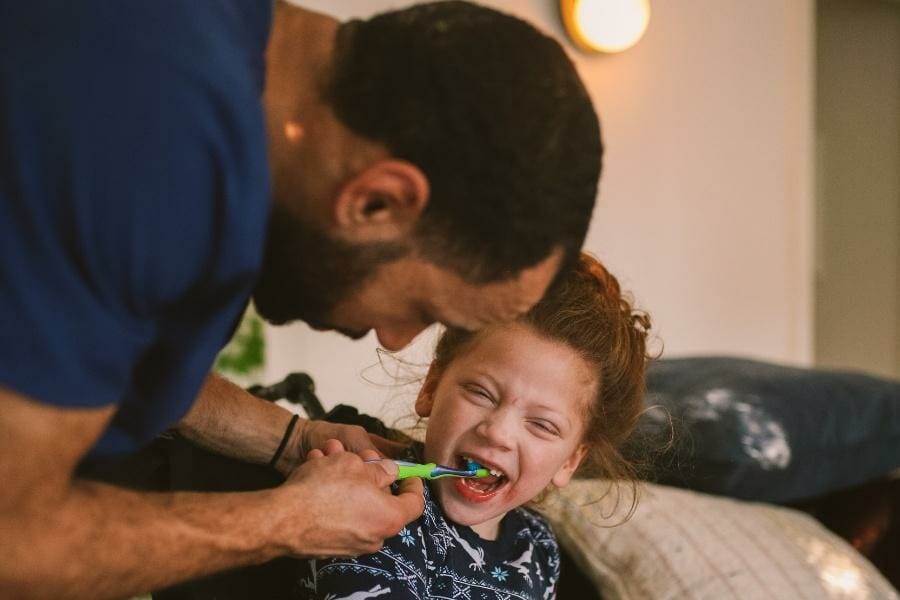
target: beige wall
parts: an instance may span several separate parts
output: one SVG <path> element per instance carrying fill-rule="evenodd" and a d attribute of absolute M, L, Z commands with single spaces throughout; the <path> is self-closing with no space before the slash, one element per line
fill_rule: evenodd
<path fill-rule="evenodd" d="M 827 366 L 859 369 L 896 377 L 900 376 L 900 193 L 900 4 L 877 0 L 820 0 L 818 4 L 817 126 L 819 163 L 818 189 L 819 201 L 816 283 L 815 362 Z"/>
<path fill-rule="evenodd" d="M 736 354 L 805 364 L 812 360 L 813 86 L 813 0 L 656 0 L 647 36 L 635 47 L 621 55 L 585 56 L 569 48 L 600 112 L 607 152 L 599 202 L 586 247 L 606 261 L 651 313 L 669 356 L 698 353 Z M 269 331 L 268 380 L 293 370 L 308 370 L 317 380 L 324 403 L 354 403 L 373 413 L 381 413 L 382 401 L 395 392 L 366 385 L 362 380 L 363 369 L 377 363 L 373 339 L 352 343 L 331 334 L 314 333 L 300 325 Z M 560 34 L 554 1 L 525 0 L 518 2 L 485 2 L 526 18 L 554 34 Z M 360 16 L 409 2 L 304 0 L 300 4 L 344 17 Z M 412 350 L 413 360 L 428 361 L 430 334 Z M 395 402 L 389 414 L 408 413 L 408 402 Z M 377 366 L 366 374 L 386 381 Z"/>

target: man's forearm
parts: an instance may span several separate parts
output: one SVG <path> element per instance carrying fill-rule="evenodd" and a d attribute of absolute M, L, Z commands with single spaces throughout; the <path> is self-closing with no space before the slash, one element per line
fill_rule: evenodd
<path fill-rule="evenodd" d="M 30 502 L 19 511 L 5 510 L 0 518 L 0 598 L 120 598 L 145 592 L 233 566 L 263 562 L 286 551 L 273 543 L 278 526 L 276 490 L 227 494 L 172 493 L 162 494 L 141 493 L 92 482 L 75 481 L 61 501 Z"/>
<path fill-rule="evenodd" d="M 254 397 L 238 386 L 216 375 L 210 375 L 190 412 L 178 423 L 178 430 L 185 436 L 202 446 L 225 455 L 255 463 L 267 463 L 278 448 L 292 415 L 289 411 L 271 402 Z M 301 460 L 299 444 L 301 431 L 305 423 L 304 419 L 295 430 L 284 452 L 285 459 L 284 464 L 292 466 Z M 286 467 L 281 470 L 285 473 L 290 467 Z"/>
<path fill-rule="evenodd" d="M 210 375 L 192 409 L 177 425 L 178 430 L 195 443 L 224 455 L 250 462 L 265 464 L 271 460 L 282 440 L 293 416 L 291 412 L 271 402 L 255 397 L 234 384 L 216 375 Z M 286 476 L 303 461 L 308 451 L 321 446 L 329 439 L 339 439 L 347 450 L 358 452 L 377 449 L 386 455 L 394 455 L 405 446 L 367 434 L 363 427 L 308 420 L 301 418 L 293 429 L 275 467 Z"/>

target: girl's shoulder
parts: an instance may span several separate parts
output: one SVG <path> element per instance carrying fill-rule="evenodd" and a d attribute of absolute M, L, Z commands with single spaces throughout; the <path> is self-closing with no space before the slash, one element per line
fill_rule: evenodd
<path fill-rule="evenodd" d="M 510 511 L 509 516 L 514 518 L 520 525 L 520 535 L 524 536 L 527 535 L 533 540 L 555 547 L 557 546 L 556 538 L 551 525 L 547 519 L 539 512 L 533 508 L 524 506 L 520 506 Z"/>
<path fill-rule="evenodd" d="M 559 578 L 561 558 L 558 543 L 549 521 L 540 513 L 532 508 L 523 506 L 512 510 L 507 516 L 516 531 L 517 548 L 525 550 L 517 560 L 505 562 L 506 565 L 514 566 L 520 571 L 524 573 L 523 567 L 527 567 L 534 591 L 539 589 L 544 598 L 554 593 Z"/>

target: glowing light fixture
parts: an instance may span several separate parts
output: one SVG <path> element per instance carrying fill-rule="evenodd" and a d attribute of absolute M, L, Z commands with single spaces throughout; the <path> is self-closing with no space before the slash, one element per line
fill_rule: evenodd
<path fill-rule="evenodd" d="M 622 51 L 634 45 L 643 35 L 647 27 L 650 15 L 649 0 L 560 0 L 560 8 L 564 25 L 570 37 L 581 48 L 589 51 L 613 53 Z"/>

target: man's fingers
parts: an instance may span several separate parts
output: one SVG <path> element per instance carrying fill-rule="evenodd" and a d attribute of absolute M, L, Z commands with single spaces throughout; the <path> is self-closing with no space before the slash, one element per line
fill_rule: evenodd
<path fill-rule="evenodd" d="M 328 439 L 323 445 L 322 451 L 323 451 L 325 455 L 329 455 L 346 451 L 343 445 L 338 439 Z"/>
<path fill-rule="evenodd" d="M 374 434 L 369 434 L 369 438 L 380 453 L 387 457 L 396 458 L 401 456 L 404 451 L 409 448 L 406 444 L 395 442 Z"/>
<path fill-rule="evenodd" d="M 381 457 L 378 451 L 370 449 L 368 450 L 364 450 L 359 452 L 359 456 L 363 459 L 362 460 L 367 462 L 372 461 L 378 461 Z"/>
<path fill-rule="evenodd" d="M 424 500 L 423 481 L 419 478 L 413 477 L 402 480 L 399 485 L 395 498 L 398 502 L 404 518 L 404 523 L 408 523 L 420 516 L 424 509 Z"/>

